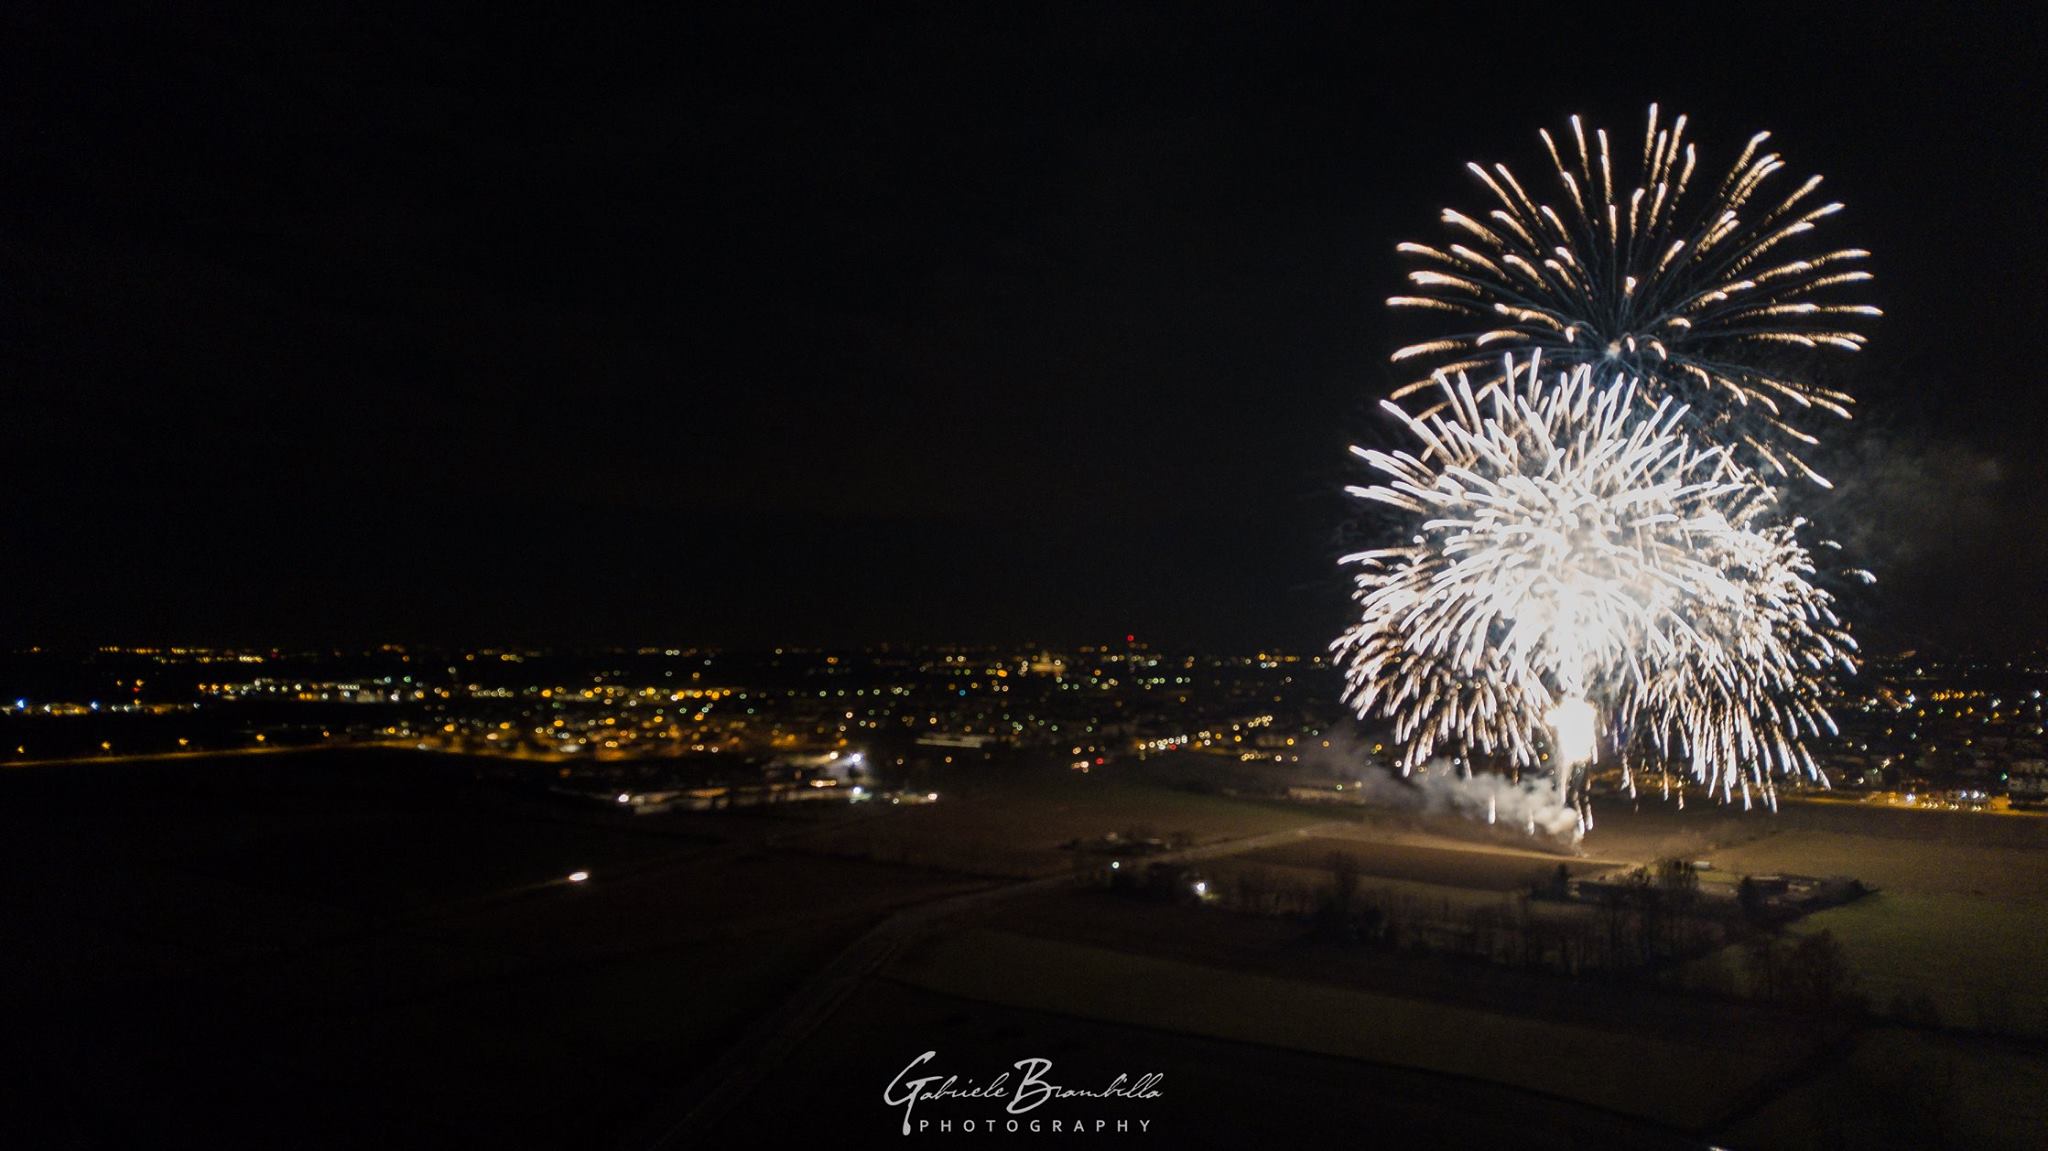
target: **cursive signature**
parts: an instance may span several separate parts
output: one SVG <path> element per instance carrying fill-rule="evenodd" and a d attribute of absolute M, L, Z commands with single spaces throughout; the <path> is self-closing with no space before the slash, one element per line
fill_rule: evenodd
<path fill-rule="evenodd" d="M 928 1075 L 908 1080 L 907 1076 L 936 1057 L 936 1051 L 927 1051 L 914 1058 L 891 1082 L 884 1092 L 884 1104 L 903 1108 L 902 1134 L 910 1135 L 914 1109 L 919 1102 L 952 1099 L 1008 1100 L 1005 1109 L 1011 1115 L 1026 1113 L 1052 1099 L 1155 1099 L 1162 1096 L 1157 1086 L 1163 1081 L 1163 1073 L 1143 1073 L 1135 1079 L 1121 1074 L 1106 1087 L 1099 1089 L 1064 1087 L 1045 1078 L 1053 1065 L 1049 1059 L 1033 1057 L 1017 1061 L 1011 1067 L 1020 1074 L 1012 1088 L 1010 1071 L 1004 1071 L 985 1084 L 955 1075 Z"/>

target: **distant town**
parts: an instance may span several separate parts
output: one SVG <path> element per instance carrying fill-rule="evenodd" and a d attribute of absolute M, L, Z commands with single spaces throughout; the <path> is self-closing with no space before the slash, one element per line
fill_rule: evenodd
<path fill-rule="evenodd" d="M 30 647 L 0 657 L 0 764 L 23 764 L 366 745 L 556 764 L 554 790 L 643 811 L 698 810 L 800 800 L 932 802 L 949 767 L 1022 759 L 1093 773 L 1136 758 L 1189 757 L 1213 784 L 1344 803 L 1343 776 L 1387 768 L 1391 733 L 1359 728 L 1339 701 L 1339 676 L 1320 653 L 1265 651 L 1229 655 L 1158 649 L 1135 638 L 1073 649 L 954 647 L 726 651 L 707 648 L 646 648 L 575 653 L 491 648 L 457 651 L 390 645 L 357 651 L 111 646 L 77 652 Z M 2048 741 L 2042 717 L 2048 658 L 1979 662 L 1909 653 L 1873 658 L 1832 709 L 1841 732 L 1816 744 L 1829 786 L 1800 788 L 1809 797 L 1988 812 L 2022 812 L 2048 805 Z M 1609 792 L 1626 786 L 1621 765 L 1605 764 L 1595 783 Z"/>

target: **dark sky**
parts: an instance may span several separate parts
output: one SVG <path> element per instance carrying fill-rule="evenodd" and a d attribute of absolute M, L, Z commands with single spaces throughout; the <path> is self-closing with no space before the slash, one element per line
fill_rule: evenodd
<path fill-rule="evenodd" d="M 2048 316 L 2043 19 L 2032 5 L 1957 6 L 1894 18 L 1867 4 L 1787 21 L 1783 5 L 1425 12 L 1431 6 L 946 5 L 733 8 L 746 14 L 631 26 L 564 4 L 539 20 L 493 5 L 441 19 L 373 15 L 357 4 L 163 5 L 115 19 L 72 5 L 8 6 L 0 30 L 0 386 L 5 386 L 0 636 L 18 642 L 457 640 L 555 643 L 1085 639 L 1133 631 L 1164 644 L 1321 644 L 1342 624 L 1345 443 L 1371 431 L 1392 342 L 1379 301 L 1398 288 L 1397 240 L 1434 238 L 1439 207 L 1478 203 L 1464 160 L 1540 161 L 1535 131 L 1579 111 L 1631 138 L 1649 101 L 1690 114 L 1705 166 L 1722 168 L 1760 127 L 1851 208 L 1827 224 L 1835 241 L 1874 249 L 1881 320 L 1869 351 L 1831 376 L 1864 397 L 1858 420 L 1838 426 L 1836 529 L 1884 580 L 1858 620 L 1876 641 L 2011 647 L 2048 638 L 2039 333 Z"/>

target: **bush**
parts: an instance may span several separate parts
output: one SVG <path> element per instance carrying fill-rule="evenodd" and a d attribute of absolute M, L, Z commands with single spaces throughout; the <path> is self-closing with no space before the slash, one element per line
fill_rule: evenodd
<path fill-rule="evenodd" d="M 1853 1010 L 1859 1006 L 1856 994 L 1857 978 L 1848 963 L 1845 951 L 1829 929 L 1800 938 L 1790 949 L 1783 966 L 1783 989 L 1786 1002 L 1816 1015 L 1843 1009 Z"/>
<path fill-rule="evenodd" d="M 1893 997 L 1888 1012 L 1894 1019 L 1910 1025 L 1924 1027 L 1940 1027 L 1942 1023 L 1938 1007 L 1925 989 L 1915 989 L 1912 993 L 1900 992 Z"/>
<path fill-rule="evenodd" d="M 1751 877 L 1745 875 L 1739 882 L 1737 890 L 1737 903 L 1745 919 L 1753 925 L 1762 925 L 1768 918 L 1768 907 L 1766 898 L 1761 890 Z"/>

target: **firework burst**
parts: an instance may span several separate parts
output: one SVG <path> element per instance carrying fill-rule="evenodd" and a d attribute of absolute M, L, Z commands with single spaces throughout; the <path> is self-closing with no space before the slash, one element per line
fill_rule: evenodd
<path fill-rule="evenodd" d="M 1810 579 L 1813 563 L 1791 527 L 1768 526 L 1776 499 L 1720 447 L 1701 447 L 1682 425 L 1685 410 L 1668 397 L 1644 404 L 1633 381 L 1597 378 L 1588 364 L 1543 381 L 1540 356 L 1532 356 L 1476 388 L 1466 376 L 1439 379 L 1435 405 L 1419 416 L 1385 403 L 1420 446 L 1411 452 L 1355 449 L 1379 479 L 1350 493 L 1394 510 L 1408 542 L 1350 555 L 1360 620 L 1333 645 L 1345 662 L 1348 700 L 1361 716 L 1392 719 L 1407 771 L 1446 749 L 1499 755 L 1523 770 L 1592 734 L 1568 735 L 1561 714 L 1583 733 L 1594 716 L 1608 747 L 1641 735 L 1667 754 L 1687 758 L 1696 777 L 1723 787 L 1781 770 L 1813 770 L 1795 725 L 1817 731 L 1827 718 L 1819 699 L 1831 667 L 1849 663 L 1847 638 Z"/>
<path fill-rule="evenodd" d="M 1553 200 L 1539 199 L 1504 165 L 1468 165 L 1494 202 L 1478 216 L 1447 208 L 1441 217 L 1455 238 L 1443 247 L 1407 242 L 1398 247 L 1420 265 L 1407 274 L 1414 292 L 1389 298 L 1392 308 L 1427 310 L 1454 320 L 1460 330 L 1400 348 L 1392 360 L 1427 371 L 1395 392 L 1395 398 L 1433 390 L 1432 374 L 1489 369 L 1503 351 L 1539 348 L 1553 365 L 1604 365 L 1638 381 L 1644 399 L 1686 403 L 1692 415 L 1776 475 L 1797 470 L 1820 482 L 1793 445 L 1815 442 L 1793 420 L 1815 407 L 1846 418 L 1851 398 L 1770 367 L 1789 349 L 1859 349 L 1866 340 L 1852 325 L 1879 309 L 1841 298 L 1841 290 L 1870 280 L 1863 249 L 1803 253 L 1803 236 L 1844 205 L 1817 199 L 1818 175 L 1782 193 L 1774 178 L 1787 166 L 1778 153 L 1764 150 L 1769 133 L 1754 135 L 1727 174 L 1704 195 L 1695 193 L 1696 150 L 1686 138 L 1686 117 L 1662 126 L 1652 105 L 1633 187 L 1625 173 L 1617 184 L 1615 151 L 1604 129 L 1589 133 L 1576 116 L 1563 146 L 1546 130 L 1541 133 L 1559 190 Z"/>
<path fill-rule="evenodd" d="M 1639 743 L 1667 762 L 1675 758 L 1689 763 L 1692 777 L 1730 801 L 1738 790 L 1746 807 L 1757 793 L 1776 809 L 1776 776 L 1804 775 L 1826 785 L 1826 776 L 1806 746 L 1806 740 L 1837 732 L 1823 702 L 1831 675 L 1855 673 L 1857 645 L 1833 609 L 1830 595 L 1813 584 L 1816 565 L 1797 535 L 1805 521 L 1758 527 L 1774 509 L 1771 495 L 1752 486 L 1726 514 L 1734 531 L 1726 536 L 1729 579 L 1712 594 L 1679 606 L 1685 626 L 1674 633 L 1675 642 L 1644 679 L 1625 684 L 1616 710 Z M 1867 580 L 1868 572 L 1846 573 Z"/>

